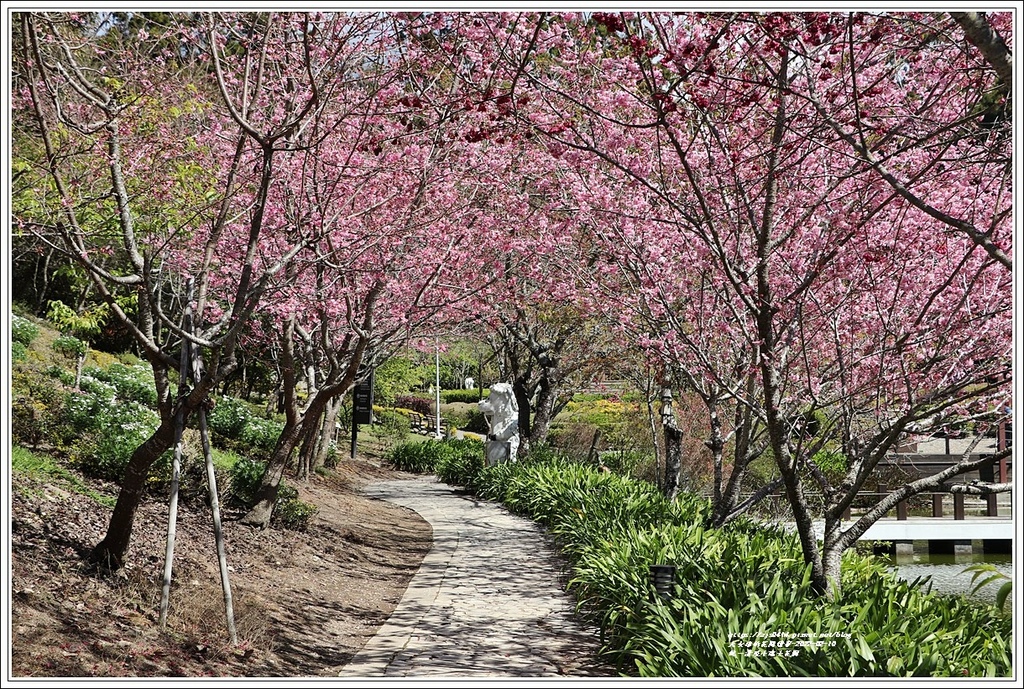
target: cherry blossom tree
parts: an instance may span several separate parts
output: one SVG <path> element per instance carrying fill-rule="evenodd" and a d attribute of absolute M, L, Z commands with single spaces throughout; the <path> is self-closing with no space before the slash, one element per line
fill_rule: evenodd
<path fill-rule="evenodd" d="M 948 31 L 949 18 L 940 15 L 720 14 L 542 15 L 505 19 L 500 46 L 490 49 L 504 64 L 507 88 L 530 89 L 537 107 L 525 117 L 548 142 L 551 154 L 579 169 L 601 168 L 609 180 L 637 188 L 633 198 L 658 202 L 620 206 L 594 184 L 585 203 L 609 215 L 626 213 L 649 225 L 647 267 L 663 259 L 672 268 L 630 288 L 670 293 L 639 301 L 647 308 L 676 309 L 678 326 L 657 335 L 692 341 L 691 313 L 707 284 L 721 300 L 719 322 L 736 343 L 724 349 L 701 343 L 685 358 L 687 375 L 705 385 L 720 381 L 721 354 L 738 357 L 757 383 L 750 396 L 731 386 L 766 430 L 814 581 L 822 595 L 838 590 L 840 556 L 870 524 L 898 502 L 993 460 L 968 457 L 937 476 L 903 485 L 846 530 L 838 519 L 879 463 L 905 436 L 942 416 L 994 421 L 1009 388 L 1010 281 L 1003 262 L 978 239 L 986 234 L 1001 251 L 1008 245 L 1008 174 L 985 136 L 958 136 L 956 144 L 930 149 L 931 138 L 911 139 L 903 156 L 935 156 L 918 168 L 917 192 L 907 195 L 872 161 L 850 154 L 850 138 L 837 124 L 870 122 L 871 113 L 853 110 L 836 94 L 815 98 L 827 74 L 841 81 L 842 69 L 836 58 L 846 47 L 875 53 L 871 66 L 897 64 L 907 51 L 889 50 L 883 36 L 902 21 Z M 958 86 L 938 93 L 930 115 L 952 129 L 973 124 L 962 116 L 981 97 L 977 84 L 963 79 L 958 65 L 929 60 L 927 70 L 895 72 L 871 83 L 890 90 L 899 116 L 918 101 L 906 95 L 949 78 Z M 825 496 L 825 541 L 819 547 L 806 490 L 813 485 Z M 942 173 L 949 164 L 972 186 L 943 187 L 939 176 L 922 204 L 928 171 Z M 970 228 L 949 223 L 953 208 L 970 208 Z M 841 459 L 832 476 L 818 463 L 838 446 Z M 980 53 L 959 56 L 987 69 Z M 814 434 L 799 420 L 819 420 Z M 695 266 L 702 279 L 685 278 Z"/>
<path fill-rule="evenodd" d="M 161 423 L 130 459 L 105 539 L 94 549 L 93 560 L 116 568 L 123 563 L 150 466 L 174 441 L 174 428 L 207 402 L 212 391 L 234 368 L 237 343 L 272 282 L 309 240 L 277 241 L 280 185 L 275 173 L 281 160 L 301 154 L 288 144 L 324 102 L 323 70 L 345 42 L 328 21 L 318 19 L 322 44 L 315 41 L 311 16 L 229 15 L 190 17 L 181 27 L 160 33 L 161 50 L 155 50 L 144 27 L 117 43 L 90 29 L 91 15 L 30 13 L 20 14 L 16 59 L 16 111 L 26 126 L 18 153 L 45 193 L 43 200 L 18 220 L 23 228 L 79 263 L 113 314 L 130 332 L 155 372 Z M 174 354 L 186 341 L 204 352 L 204 365 L 191 383 L 180 381 L 177 393 L 172 392 L 170 371 L 178 364 Z M 195 330 L 181 328 L 180 315 L 187 305 L 195 312 Z M 195 284 L 195 303 L 185 303 L 185 283 Z M 106 254 L 117 258 L 112 266 L 98 259 Z"/>
<path fill-rule="evenodd" d="M 956 420 L 984 427 L 1005 418 L 1009 391 L 1012 266 L 1009 16 L 969 13 L 431 13 L 394 14 L 200 14 L 150 41 L 145 24 L 104 40 L 73 14 L 22 14 L 17 49 L 18 170 L 43 197 L 16 210 L 18 225 L 81 266 L 116 318 L 130 330 L 154 368 L 161 399 L 161 426 L 134 456 L 98 559 L 121 562 L 148 467 L 172 443 L 174 421 L 198 410 L 235 366 L 239 337 L 263 338 L 282 353 L 287 422 L 251 523 L 266 524 L 279 477 L 295 449 L 321 431 L 326 410 L 371 364 L 411 339 L 485 315 L 524 353 L 522 397 L 535 402 L 530 439 L 539 443 L 572 374 L 603 358 L 608 341 L 595 336 L 597 322 L 610 325 L 619 346 L 643 354 L 668 384 L 697 393 L 707 410 L 718 525 L 742 512 L 744 477 L 752 459 L 770 449 L 816 586 L 822 596 L 838 592 L 842 553 L 896 502 L 930 490 L 953 490 L 948 481 L 997 458 L 968 455 L 947 470 L 899 487 L 851 525 L 840 518 L 881 462 L 909 435 Z M 203 349 L 205 366 L 191 387 L 171 394 L 172 354 L 184 341 Z M 304 408 L 295 396 L 296 368 L 303 359 L 317 372 Z M 197 315 L 195 332 L 179 324 L 186 304 Z M 251 329 L 256 307 L 266 315 L 266 331 Z M 812 490 L 825 501 L 818 515 L 807 496 Z M 194 303 L 182 299 L 190 281 L 197 285 Z"/>
<path fill-rule="evenodd" d="M 316 145 L 316 152 L 293 176 L 299 183 L 289 201 L 289 220 L 298 231 L 314 226 L 321 239 L 299 256 L 286 299 L 270 308 L 277 321 L 284 382 L 286 424 L 270 460 L 257 503 L 242 520 L 255 526 L 268 524 L 281 476 L 299 444 L 313 445 L 331 403 L 352 389 L 359 378 L 413 339 L 461 317 L 456 305 L 478 286 L 472 268 L 473 251 L 478 248 L 475 224 L 483 222 L 467 180 L 475 173 L 470 143 L 444 140 L 445 108 L 431 111 L 424 104 L 426 94 L 410 95 L 407 79 L 380 81 L 359 121 L 332 128 Z M 302 342 L 318 376 L 306 376 L 310 394 L 301 407 L 296 394 L 296 344 Z M 407 130 L 414 117 L 418 124 Z"/>
<path fill-rule="evenodd" d="M 829 46 L 828 57 L 800 61 L 806 85 L 797 95 L 810 99 L 818 115 L 831 126 L 844 144 L 905 201 L 934 220 L 944 231 L 964 234 L 1009 271 L 1012 265 L 1009 248 L 1011 134 L 1010 91 L 1012 84 L 1009 56 L 1010 13 L 960 13 L 940 14 L 879 15 L 857 14 L 847 17 L 844 35 Z M 802 55 L 807 46 L 795 48 Z"/>
<path fill-rule="evenodd" d="M 448 113 L 444 119 L 445 136 L 467 144 L 466 174 L 458 184 L 472 204 L 472 254 L 461 269 L 462 284 L 470 280 L 471 294 L 459 307 L 467 321 L 492 330 L 490 341 L 517 395 L 523 451 L 546 440 L 551 421 L 585 379 L 604 363 L 608 342 L 599 334 L 595 320 L 588 318 L 586 280 L 567 279 L 566 266 L 586 259 L 577 240 L 581 234 L 560 184 L 566 179 L 544 148 L 534 150 L 539 143 L 532 126 L 522 126 L 518 112 L 529 107 L 529 94 L 513 99 L 498 88 L 497 77 L 477 50 L 491 41 L 477 41 L 477 34 L 489 35 L 494 16 L 453 13 L 402 14 L 402 33 L 412 37 L 403 54 L 420 81 L 445 87 L 421 90 L 409 97 Z"/>
<path fill-rule="evenodd" d="M 560 186 L 566 177 L 556 168 L 524 170 L 509 166 L 513 179 L 493 181 L 502 204 L 492 239 L 498 253 L 485 254 L 494 269 L 494 279 L 475 293 L 472 303 L 481 316 L 481 325 L 490 329 L 489 340 L 502 372 L 512 385 L 519 409 L 520 453 L 546 442 L 552 421 L 579 390 L 606 373 L 615 358 L 616 347 L 589 301 L 595 296 L 587 267 L 591 246 L 584 229 L 567 210 Z M 521 208 L 513 208 L 517 191 L 508 184 L 525 185 L 526 194 L 520 192 Z M 535 159 L 545 161 L 543 152 Z"/>
<path fill-rule="evenodd" d="M 705 407 L 707 434 L 702 444 L 711 455 L 712 525 L 720 526 L 733 520 L 778 487 L 778 480 L 757 487 L 752 495 L 744 497 L 750 463 L 761 456 L 768 445 L 766 430 L 755 412 L 760 397 L 754 367 L 756 348 L 730 298 L 730 286 L 714 281 L 714 266 L 700 264 L 691 251 L 686 235 L 676 235 L 671 228 L 643 222 L 634 215 L 608 214 L 600 205 L 603 256 L 607 266 L 594 286 L 603 291 L 606 321 L 630 347 L 640 350 L 647 361 L 658 362 L 662 402 L 669 403 L 672 388 L 695 395 Z M 661 409 L 668 453 L 682 457 L 683 434 L 677 432 L 675 410 Z M 679 486 L 680 465 L 666 465 L 665 494 L 673 498 Z"/>

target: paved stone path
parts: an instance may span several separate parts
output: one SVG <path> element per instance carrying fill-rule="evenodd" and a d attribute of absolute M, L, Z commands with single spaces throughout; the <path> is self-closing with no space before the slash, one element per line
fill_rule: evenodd
<path fill-rule="evenodd" d="M 596 665 L 597 630 L 586 628 L 574 614 L 573 601 L 564 591 L 561 567 L 545 534 L 534 522 L 511 515 L 498 504 L 478 500 L 438 481 L 433 475 L 415 479 L 377 483 L 364 490 L 367 494 L 413 509 L 432 525 L 434 544 L 399 604 L 387 622 L 342 671 L 341 677 L 492 677 L 615 676 L 614 671 Z"/>

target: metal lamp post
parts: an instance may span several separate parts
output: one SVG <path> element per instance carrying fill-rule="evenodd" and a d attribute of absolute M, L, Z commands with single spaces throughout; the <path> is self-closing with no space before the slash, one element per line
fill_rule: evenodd
<path fill-rule="evenodd" d="M 435 422 L 435 439 L 441 440 L 443 437 L 441 429 L 440 394 L 440 378 L 439 355 L 439 346 L 437 338 L 435 336 L 435 411 L 436 415 Z"/>

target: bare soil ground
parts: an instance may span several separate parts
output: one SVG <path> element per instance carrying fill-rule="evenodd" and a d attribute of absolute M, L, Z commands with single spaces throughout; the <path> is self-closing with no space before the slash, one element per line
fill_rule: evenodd
<path fill-rule="evenodd" d="M 202 504 L 179 506 L 172 587 L 166 629 L 158 628 L 168 513 L 167 499 L 152 499 L 139 507 L 126 567 L 114 576 L 89 572 L 84 561 L 89 551 L 104 535 L 110 511 L 89 497 L 56 485 L 15 476 L 11 487 L 10 610 L 9 648 L 13 677 L 314 677 L 335 675 L 390 616 L 431 545 L 431 527 L 412 511 L 361 495 L 357 488 L 365 482 L 403 476 L 370 459 L 341 462 L 329 475 L 315 475 L 308 483 L 289 481 L 303 500 L 320 508 L 307 531 L 254 530 L 237 522 L 240 514 L 224 509 L 222 515 L 238 645 L 230 645 L 210 510 Z M 96 490 L 115 496 L 114 487 L 89 483 Z"/>

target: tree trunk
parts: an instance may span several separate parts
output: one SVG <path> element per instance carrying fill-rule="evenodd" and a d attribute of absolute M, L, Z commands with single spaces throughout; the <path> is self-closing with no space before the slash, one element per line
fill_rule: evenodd
<path fill-rule="evenodd" d="M 997 74 L 1005 89 L 1009 89 L 1013 81 L 1012 76 L 1012 63 L 1010 50 L 1002 38 L 994 31 L 983 13 L 969 12 L 949 12 L 950 16 L 961 26 L 968 41 L 976 47 Z"/>
<path fill-rule="evenodd" d="M 328 403 L 321 427 L 316 452 L 313 458 L 312 469 L 315 472 L 319 467 L 326 466 L 331 446 L 334 442 L 335 432 L 337 424 L 337 419 L 342 403 L 342 397 L 338 396 Z"/>
<path fill-rule="evenodd" d="M 717 408 L 717 398 L 712 394 L 706 400 L 709 412 L 709 434 L 706 445 L 712 454 L 714 476 L 713 480 L 714 510 L 716 514 L 722 509 L 723 498 L 724 454 L 724 439 L 722 433 L 722 427 Z"/>
<path fill-rule="evenodd" d="M 150 437 L 134 451 L 128 463 L 115 506 L 104 538 L 91 552 L 89 560 L 94 564 L 114 572 L 124 566 L 124 558 L 130 542 L 135 514 L 143 496 L 151 465 L 174 443 L 175 431 L 175 416 L 163 420 Z M 186 410 L 185 415 L 186 420 L 190 410 Z"/>
<path fill-rule="evenodd" d="M 682 455 L 682 431 L 676 427 L 666 425 L 664 429 L 666 452 L 664 485 L 663 494 L 670 500 L 674 500 L 678 494 Z"/>
<path fill-rule="evenodd" d="M 247 371 L 248 365 L 246 365 L 241 367 L 241 379 L 239 383 L 240 397 L 246 401 L 249 401 L 251 388 L 248 384 L 248 378 Z"/>
<path fill-rule="evenodd" d="M 256 504 L 243 517 L 240 522 L 247 525 L 263 529 L 269 526 L 276 500 L 279 487 L 286 465 L 285 463 L 276 463 L 268 467 L 256 497 Z"/>
<path fill-rule="evenodd" d="M 759 490 L 757 495 L 740 505 L 743 484 L 750 462 L 760 456 L 762 450 L 752 446 L 754 437 L 753 428 L 755 422 L 749 409 L 738 406 L 734 417 L 733 464 L 729 477 L 714 509 L 712 520 L 712 526 L 721 527 L 746 511 L 770 493 L 768 490 Z M 714 449 L 719 448 L 724 452 L 724 441 L 719 430 L 717 434 L 713 433 L 709 445 Z"/>
<path fill-rule="evenodd" d="M 657 417 L 654 405 L 654 400 L 650 383 L 647 383 L 645 390 L 645 397 L 648 414 L 648 424 L 651 435 L 651 440 L 654 452 L 654 459 L 655 475 L 660 484 L 658 486 L 661 490 L 660 479 L 663 465 L 662 448 L 657 427 Z"/>
<path fill-rule="evenodd" d="M 523 457 L 530 449 L 532 411 L 531 392 L 522 380 L 517 379 L 513 384 L 513 392 L 515 396 L 518 408 L 518 416 L 520 440 L 519 455 Z"/>
<path fill-rule="evenodd" d="M 600 428 L 597 428 L 594 433 L 589 451 L 588 450 L 587 463 L 591 465 L 595 465 L 599 464 L 599 445 L 602 434 Z"/>
<path fill-rule="evenodd" d="M 548 374 L 544 374 L 539 381 L 539 388 L 536 405 L 528 434 L 529 438 L 529 445 L 536 447 L 546 442 L 550 430 L 550 426 L 554 416 L 555 400 L 560 386 L 558 382 Z"/>
<path fill-rule="evenodd" d="M 321 421 L 320 419 L 311 419 L 309 423 L 303 424 L 305 429 L 301 441 L 299 450 L 296 470 L 296 474 L 299 480 L 308 481 L 312 468 L 313 456 L 315 452 L 315 445 L 317 437 L 317 433 L 312 427 L 315 422 L 318 426 Z"/>
<path fill-rule="evenodd" d="M 302 435 L 302 422 L 298 423 L 286 423 L 266 469 L 261 484 L 256 496 L 256 502 L 242 518 L 241 523 L 263 529 L 269 525 L 276 500 L 279 486 L 290 457 Z"/>
<path fill-rule="evenodd" d="M 716 527 L 721 527 L 736 516 L 736 512 L 739 502 L 743 482 L 747 472 L 748 458 L 739 456 L 737 451 L 734 461 L 733 467 L 727 484 L 713 510 L 712 525 Z"/>
<path fill-rule="evenodd" d="M 817 542 L 817 537 L 813 529 L 813 519 L 803 491 L 799 476 L 788 452 L 783 453 L 782 448 L 774 447 L 779 468 L 782 475 L 788 501 L 792 511 L 805 562 L 812 567 L 812 584 L 815 591 L 820 595 L 831 597 L 839 593 L 841 584 L 838 577 L 833 580 L 827 579 Z"/>
<path fill-rule="evenodd" d="M 43 260 L 43 267 L 41 273 L 39 269 L 39 261 L 37 258 L 35 275 L 33 280 L 37 293 L 35 308 L 35 313 L 39 315 L 43 314 L 50 287 L 49 270 L 49 264 L 54 250 L 51 248 L 46 250 Z M 42 275 L 42 287 L 38 287 L 38 277 Z"/>
<path fill-rule="evenodd" d="M 791 55 L 784 50 L 775 83 L 779 84 L 778 97 L 774 103 L 775 117 L 764 192 L 764 202 L 757 230 L 756 298 L 752 303 L 752 310 L 760 343 L 757 358 L 764 400 L 765 421 L 774 455 L 783 480 L 806 564 L 811 567 L 812 585 L 817 594 L 824 596 L 830 593 L 829 582 L 825 576 L 810 511 L 804 494 L 798 469 L 800 457 L 794 457 L 789 450 L 789 429 L 781 403 L 783 397 L 780 369 L 785 366 L 785 345 L 780 343 L 775 330 L 776 306 L 769 276 L 769 254 L 779 178 L 783 174 L 779 169 L 778 156 L 786 129 L 786 98 L 781 85 L 789 82 L 788 69 Z M 838 593 L 839 580 L 833 582 Z"/>
<path fill-rule="evenodd" d="M 682 461 L 682 431 L 677 427 L 672 402 L 672 393 L 670 387 L 663 387 L 661 395 L 662 406 L 661 411 L 665 450 L 665 471 L 662 491 L 666 498 L 673 500 L 677 496 L 679 488 L 679 478 Z"/>
<path fill-rule="evenodd" d="M 326 406 L 331 400 L 347 391 L 347 386 L 331 386 L 320 389 L 303 412 L 293 422 L 290 415 L 282 432 L 268 465 L 254 505 L 241 519 L 242 523 L 264 529 L 269 525 L 276 499 L 280 482 L 292 454 L 299 442 L 316 433 L 316 426 L 322 418 Z"/>
<path fill-rule="evenodd" d="M 74 388 L 76 390 L 80 390 L 81 379 L 83 374 L 86 357 L 85 352 L 76 356 L 76 366 Z"/>
<path fill-rule="evenodd" d="M 831 600 L 835 600 L 841 593 L 841 562 L 843 554 L 846 548 L 837 542 L 839 534 L 840 526 L 839 522 L 826 523 L 824 540 L 821 555 L 822 578 L 828 583 L 829 587 L 825 594 Z"/>

